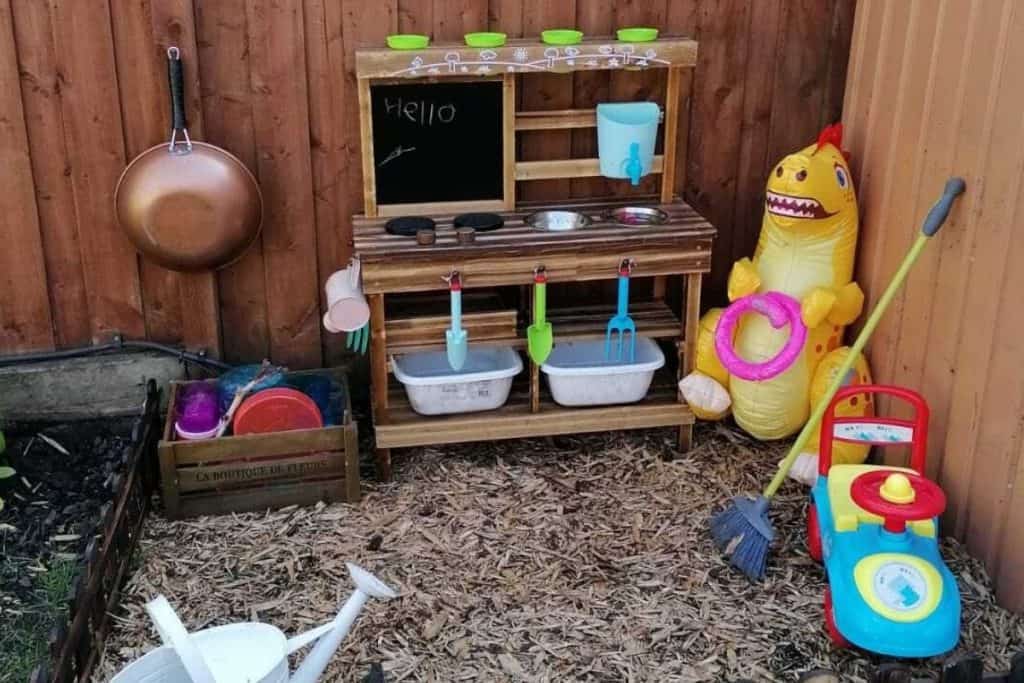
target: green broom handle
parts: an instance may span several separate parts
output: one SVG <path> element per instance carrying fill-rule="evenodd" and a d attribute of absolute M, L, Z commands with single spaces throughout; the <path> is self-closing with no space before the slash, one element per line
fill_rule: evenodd
<path fill-rule="evenodd" d="M 848 372 L 853 366 L 895 295 L 905 280 L 911 268 L 930 239 L 945 222 L 953 202 L 965 189 L 965 182 L 960 178 L 951 178 L 946 184 L 943 195 L 930 210 L 921 231 L 893 278 L 883 293 L 838 370 L 828 388 L 815 407 L 810 417 L 797 437 L 775 475 L 763 492 L 765 498 L 771 498 L 781 486 L 797 457 L 802 451 L 819 425 L 834 395 L 842 385 Z"/>

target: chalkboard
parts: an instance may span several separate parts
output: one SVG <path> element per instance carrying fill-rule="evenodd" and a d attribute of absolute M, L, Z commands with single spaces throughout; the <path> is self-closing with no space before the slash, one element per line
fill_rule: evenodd
<path fill-rule="evenodd" d="M 424 83 L 371 86 L 371 98 L 376 200 L 380 204 L 497 200 L 503 199 L 503 85 L 499 80 L 454 83 Z"/>

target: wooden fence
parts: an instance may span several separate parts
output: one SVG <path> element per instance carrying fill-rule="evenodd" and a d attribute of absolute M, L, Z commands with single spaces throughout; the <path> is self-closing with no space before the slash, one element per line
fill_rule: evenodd
<path fill-rule="evenodd" d="M 921 390 L 931 407 L 929 473 L 944 487 L 949 503 L 943 530 L 965 542 L 973 555 L 983 560 L 994 581 L 999 602 L 1011 609 L 1024 612 L 1024 472 L 1024 308 L 1019 297 L 1024 286 L 1024 118 L 1024 92 L 1019 83 L 1020 64 L 1024 63 L 1024 6 L 1017 0 L 955 0 L 939 3 L 860 0 L 844 114 L 862 206 L 862 238 L 858 268 L 868 299 L 877 299 L 949 175 L 963 176 L 968 186 L 945 227 L 925 253 L 874 335 L 870 353 L 875 378 Z"/>
<path fill-rule="evenodd" d="M 766 171 L 781 154 L 812 141 L 821 125 L 839 117 L 853 17 L 854 0 L 183 0 L 0 0 L 0 232 L 0 353 L 82 345 L 120 331 L 124 336 L 199 345 L 232 361 L 270 357 L 298 368 L 337 362 L 341 345 L 320 330 L 321 284 L 349 255 L 350 215 L 359 211 L 361 190 L 359 136 L 353 72 L 355 48 L 381 44 L 387 34 L 399 31 L 426 32 L 441 40 L 459 39 L 464 32 L 489 27 L 517 36 L 560 25 L 575 25 L 590 34 L 608 34 L 622 25 L 655 25 L 666 33 L 692 35 L 700 41 L 699 64 L 682 88 L 691 103 L 691 117 L 679 140 L 689 150 L 678 188 L 720 231 L 708 296 L 720 298 L 731 261 L 752 251 L 758 230 Z M 191 135 L 229 148 L 257 174 L 267 203 L 262 241 L 239 263 L 215 274 L 179 275 L 140 260 L 116 227 L 112 204 L 114 186 L 127 161 L 169 134 L 164 51 L 172 43 L 183 48 Z M 564 78 L 541 75 L 523 85 L 524 106 L 537 109 L 593 106 L 598 100 L 646 98 L 663 85 L 645 75 L 596 73 Z M 523 159 L 534 149 L 557 147 L 577 156 L 593 155 L 593 132 L 536 131 L 521 134 Z M 522 192 L 529 199 L 604 194 L 611 188 L 603 180 L 540 182 Z"/>

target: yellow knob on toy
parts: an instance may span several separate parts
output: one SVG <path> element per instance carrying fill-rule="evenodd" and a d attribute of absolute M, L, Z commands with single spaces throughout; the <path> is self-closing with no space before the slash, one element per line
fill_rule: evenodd
<path fill-rule="evenodd" d="M 879 491 L 881 497 L 888 502 L 899 504 L 908 504 L 914 502 L 916 495 L 915 491 L 908 477 L 902 474 L 896 474 L 888 475 Z"/>

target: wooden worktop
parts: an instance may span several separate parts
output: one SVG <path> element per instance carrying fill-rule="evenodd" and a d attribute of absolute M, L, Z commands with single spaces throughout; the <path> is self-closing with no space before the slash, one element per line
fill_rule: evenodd
<path fill-rule="evenodd" d="M 437 243 L 427 246 L 419 245 L 414 237 L 389 235 L 384 228 L 388 218 L 354 218 L 354 248 L 361 260 L 364 291 L 368 293 L 427 291 L 446 288 L 442 277 L 454 269 L 460 270 L 466 288 L 526 284 L 532 283 L 535 265 L 544 264 L 550 283 L 615 278 L 618 261 L 626 257 L 636 259 L 634 277 L 708 272 L 715 229 L 691 207 L 682 201 L 662 205 L 651 201 L 620 201 L 614 202 L 563 202 L 557 205 L 525 205 L 513 212 L 498 212 L 506 222 L 500 230 L 477 233 L 474 243 L 464 245 L 457 242 L 451 216 L 432 216 L 437 224 Z M 575 231 L 552 232 L 535 229 L 524 223 L 524 218 L 532 212 L 546 209 L 565 209 L 579 211 L 593 217 L 592 225 Z M 624 226 L 601 216 L 606 209 L 626 205 L 659 207 L 669 215 L 666 223 L 653 226 Z"/>
<path fill-rule="evenodd" d="M 698 43 L 691 38 L 680 36 L 666 36 L 650 42 L 636 43 L 622 42 L 611 36 L 587 37 L 578 45 L 564 46 L 547 45 L 536 38 L 509 39 L 505 45 L 493 48 L 473 48 L 461 43 L 437 43 L 420 50 L 362 49 L 356 50 L 356 74 L 359 79 L 399 78 L 404 79 L 420 78 L 433 79 L 496 75 L 504 73 L 568 73 L 576 71 L 693 67 L 696 63 Z"/>

